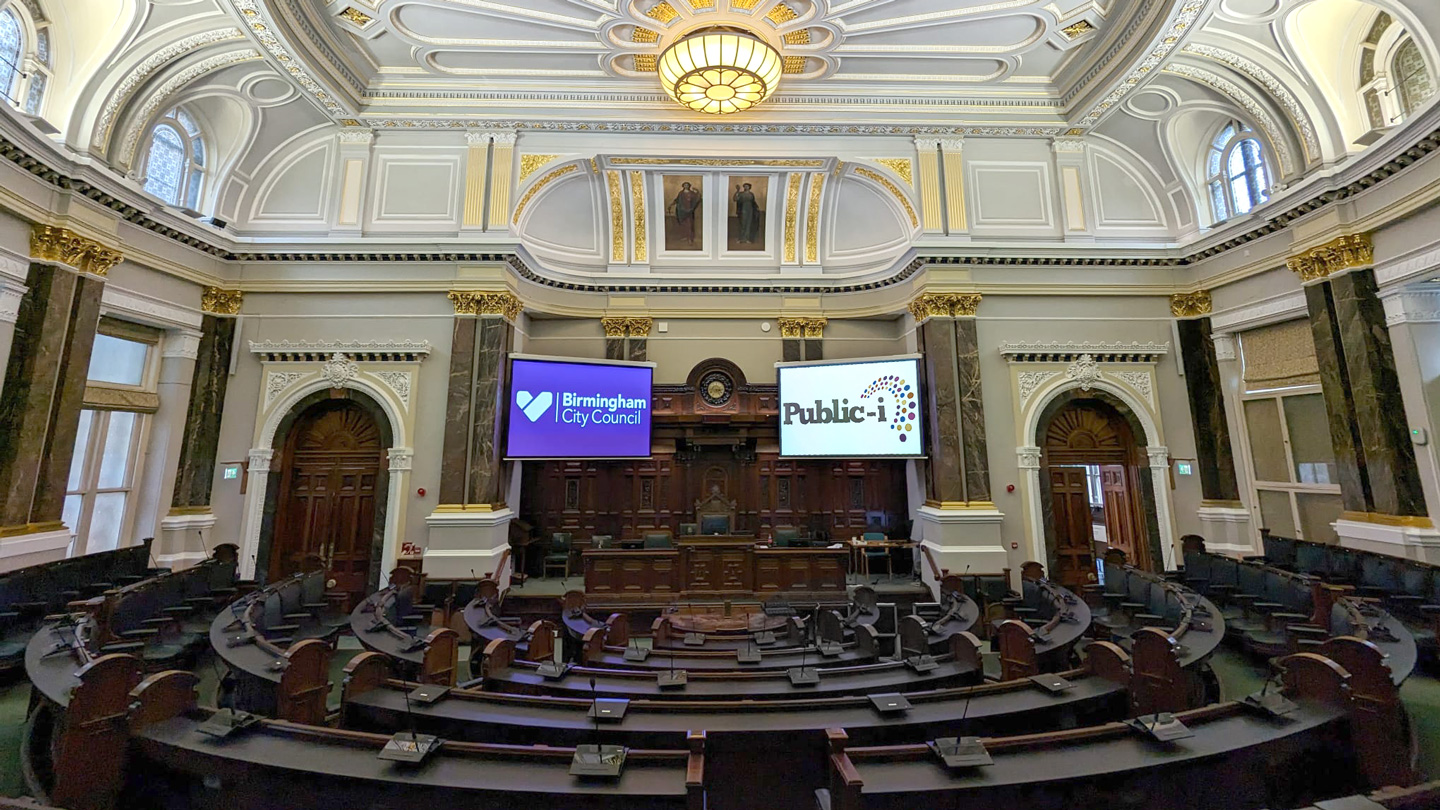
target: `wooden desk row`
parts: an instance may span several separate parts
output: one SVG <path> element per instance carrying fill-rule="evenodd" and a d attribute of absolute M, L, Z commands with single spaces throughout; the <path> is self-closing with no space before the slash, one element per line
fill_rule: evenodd
<path fill-rule="evenodd" d="M 753 538 L 681 537 L 674 549 L 586 550 L 582 555 L 586 594 L 592 597 L 666 597 L 680 595 L 774 594 L 779 593 L 845 597 L 848 548 L 787 548 L 757 547 Z"/>

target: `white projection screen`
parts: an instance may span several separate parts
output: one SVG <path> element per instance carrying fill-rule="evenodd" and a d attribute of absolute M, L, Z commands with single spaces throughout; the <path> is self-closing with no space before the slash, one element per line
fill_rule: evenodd
<path fill-rule="evenodd" d="M 799 458 L 907 458 L 924 456 L 923 413 L 918 356 L 812 363 L 778 363 L 780 456 Z"/>

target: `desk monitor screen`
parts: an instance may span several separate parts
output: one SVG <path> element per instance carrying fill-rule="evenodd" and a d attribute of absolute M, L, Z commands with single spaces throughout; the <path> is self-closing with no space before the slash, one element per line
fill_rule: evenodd
<path fill-rule="evenodd" d="M 811 457 L 921 457 L 924 453 L 924 410 L 919 383 L 919 360 L 915 356 L 831 363 L 778 364 L 780 456 L 798 458 Z"/>
<path fill-rule="evenodd" d="M 511 356 L 506 456 L 511 459 L 645 458 L 651 455 L 651 402 L 653 366 L 648 364 L 588 361 Z"/>

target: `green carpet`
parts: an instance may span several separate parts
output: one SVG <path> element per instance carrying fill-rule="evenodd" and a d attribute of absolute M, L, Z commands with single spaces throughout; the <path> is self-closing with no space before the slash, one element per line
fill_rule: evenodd
<path fill-rule="evenodd" d="M 11 797 L 25 795 L 26 791 L 20 767 L 20 749 L 24 723 L 30 697 L 30 685 L 21 674 L 17 683 L 10 683 L 0 686 L 0 795 Z"/>

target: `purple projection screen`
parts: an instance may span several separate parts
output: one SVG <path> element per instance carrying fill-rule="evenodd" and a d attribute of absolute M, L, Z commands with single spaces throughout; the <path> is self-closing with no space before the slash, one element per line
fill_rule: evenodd
<path fill-rule="evenodd" d="M 651 456 L 651 401 L 653 368 L 649 365 L 619 364 L 513 357 L 511 363 L 506 458 L 524 459 L 638 458 Z"/>

